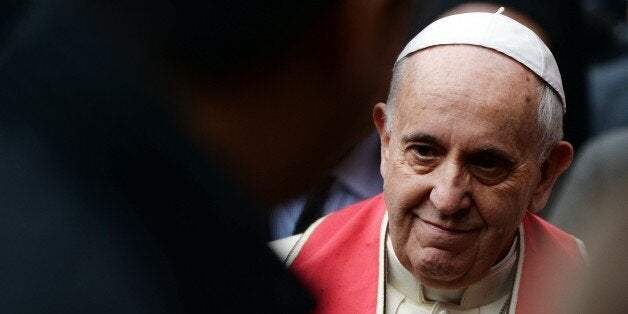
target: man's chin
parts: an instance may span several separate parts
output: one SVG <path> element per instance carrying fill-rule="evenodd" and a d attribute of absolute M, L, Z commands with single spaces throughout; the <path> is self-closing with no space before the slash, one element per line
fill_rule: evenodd
<path fill-rule="evenodd" d="M 445 289 L 455 289 L 465 287 L 465 279 L 471 267 L 471 263 L 466 263 L 455 255 L 449 252 L 433 248 L 428 250 L 433 250 L 438 252 L 423 252 L 433 254 L 423 254 L 419 260 L 414 265 L 413 274 L 424 284 L 434 288 Z"/>

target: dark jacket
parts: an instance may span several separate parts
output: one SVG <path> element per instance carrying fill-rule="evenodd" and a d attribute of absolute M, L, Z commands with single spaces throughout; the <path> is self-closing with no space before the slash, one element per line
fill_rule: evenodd
<path fill-rule="evenodd" d="M 171 106 L 145 85 L 129 61 L 115 57 L 108 45 L 92 32 L 85 18 L 64 9 L 41 7 L 30 11 L 9 38 L 0 57 L 0 313 L 184 313 L 188 312 L 271 313 L 303 312 L 310 304 L 304 292 L 265 246 L 266 239 L 252 206 L 229 180 L 229 172 L 213 154 L 201 153 L 182 134 L 169 110 Z"/>

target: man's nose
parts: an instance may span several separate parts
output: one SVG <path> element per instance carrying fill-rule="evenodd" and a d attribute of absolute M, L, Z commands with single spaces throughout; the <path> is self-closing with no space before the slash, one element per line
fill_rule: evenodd
<path fill-rule="evenodd" d="M 430 200 L 438 211 L 444 215 L 452 215 L 461 210 L 471 206 L 471 200 L 468 180 L 463 175 L 462 167 L 452 163 L 441 165 L 440 170 L 434 178 L 434 184 L 430 194 Z"/>

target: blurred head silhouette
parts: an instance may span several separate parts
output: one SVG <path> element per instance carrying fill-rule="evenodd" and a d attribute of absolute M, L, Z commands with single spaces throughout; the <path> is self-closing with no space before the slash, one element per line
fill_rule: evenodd
<path fill-rule="evenodd" d="M 359 138 L 368 132 L 371 105 L 384 99 L 392 65 L 406 35 L 405 28 L 411 6 L 408 1 L 373 0 L 366 4 L 362 1 L 316 1 L 294 2 L 276 1 L 260 3 L 245 1 L 188 1 L 172 3 L 168 1 L 134 1 L 111 4 L 107 0 L 76 5 L 94 17 L 100 30 L 129 56 L 129 51 L 136 53 L 136 60 L 167 96 L 175 99 L 176 107 L 185 127 L 201 147 L 213 147 L 234 171 L 235 178 L 256 197 L 271 203 L 300 191 L 338 161 Z"/>

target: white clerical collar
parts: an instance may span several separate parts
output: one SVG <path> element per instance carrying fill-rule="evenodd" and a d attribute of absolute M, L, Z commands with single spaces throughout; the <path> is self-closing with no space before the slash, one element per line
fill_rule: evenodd
<path fill-rule="evenodd" d="M 388 266 L 387 279 L 388 283 L 408 298 L 416 303 L 435 302 L 441 302 L 459 306 L 461 308 L 472 308 L 481 306 L 495 301 L 507 294 L 511 292 L 515 275 L 517 256 L 518 238 L 515 239 L 507 255 L 497 264 L 491 268 L 487 276 L 478 282 L 466 288 L 454 290 L 443 290 L 431 288 L 423 285 L 400 263 L 394 252 L 390 238 L 391 237 L 387 237 L 386 245 Z"/>

